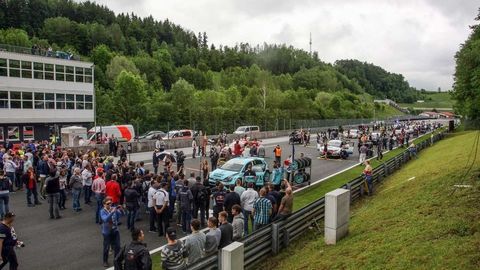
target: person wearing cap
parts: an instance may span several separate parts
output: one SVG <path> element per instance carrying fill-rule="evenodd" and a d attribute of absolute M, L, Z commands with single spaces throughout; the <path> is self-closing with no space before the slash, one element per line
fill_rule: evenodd
<path fill-rule="evenodd" d="M 185 248 L 184 244 L 181 240 L 177 240 L 177 234 L 175 228 L 169 227 L 166 231 L 167 244 L 161 248 L 161 254 L 162 268 L 166 270 L 175 270 L 186 269 L 186 261 L 185 259 L 188 255 L 187 249 Z"/>
<path fill-rule="evenodd" d="M 120 251 L 120 234 L 118 228 L 119 223 L 119 219 L 123 214 L 123 210 L 121 206 L 112 207 L 112 199 L 108 196 L 104 199 L 103 204 L 104 206 L 100 213 L 102 224 L 101 226 L 103 238 L 103 263 L 105 267 L 109 266 L 108 262 L 108 258 L 110 246 L 114 251 L 114 256 L 116 257 Z"/>
<path fill-rule="evenodd" d="M 3 220 L 0 224 L 0 240 L 1 260 L 0 269 L 2 269 L 5 265 L 9 263 L 9 270 L 16 270 L 18 267 L 18 263 L 15 251 L 15 247 L 18 245 L 18 241 L 16 235 L 12 226 L 15 218 L 15 214 L 11 212 L 7 212 L 5 215 Z"/>
<path fill-rule="evenodd" d="M 145 236 L 142 230 L 133 227 L 131 235 L 132 237 L 132 242 L 128 245 L 125 246 L 115 258 L 114 266 L 116 270 L 152 270 L 152 261 L 148 250 L 145 243 L 143 243 Z"/>

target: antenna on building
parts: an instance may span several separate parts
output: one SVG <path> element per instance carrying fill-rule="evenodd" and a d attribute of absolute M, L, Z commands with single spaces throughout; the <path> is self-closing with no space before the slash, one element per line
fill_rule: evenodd
<path fill-rule="evenodd" d="M 310 31 L 309 49 L 309 52 L 311 56 L 312 54 L 312 36 Z"/>

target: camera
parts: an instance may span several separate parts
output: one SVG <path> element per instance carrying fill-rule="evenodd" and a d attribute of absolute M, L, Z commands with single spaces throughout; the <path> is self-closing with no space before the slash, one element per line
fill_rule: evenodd
<path fill-rule="evenodd" d="M 23 241 L 17 241 L 16 246 L 17 248 L 21 248 L 25 247 L 25 245 Z"/>

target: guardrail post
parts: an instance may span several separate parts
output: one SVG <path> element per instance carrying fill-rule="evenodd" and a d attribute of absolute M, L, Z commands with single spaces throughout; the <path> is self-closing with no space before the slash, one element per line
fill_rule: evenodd
<path fill-rule="evenodd" d="M 326 194 L 325 195 L 325 244 L 334 244 L 345 236 L 348 232 L 349 215 L 350 205 L 350 191 L 346 189 L 337 189 Z"/>
<path fill-rule="evenodd" d="M 221 264 L 220 269 L 223 270 L 243 270 L 244 268 L 244 244 L 240 242 L 233 242 L 233 243 L 225 247 L 221 250 Z"/>
<path fill-rule="evenodd" d="M 279 231 L 280 227 L 278 223 L 273 223 L 271 224 L 272 230 L 271 236 L 272 242 L 272 252 L 274 255 L 278 254 L 280 247 Z"/>

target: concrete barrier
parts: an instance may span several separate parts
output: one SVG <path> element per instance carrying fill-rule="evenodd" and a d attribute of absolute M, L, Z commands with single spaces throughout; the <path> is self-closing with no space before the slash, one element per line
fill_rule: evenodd
<path fill-rule="evenodd" d="M 350 208 L 350 190 L 340 188 L 325 194 L 325 242 L 330 245 L 334 244 L 345 236 L 346 236 L 348 232 L 348 228 Z"/>
<path fill-rule="evenodd" d="M 240 242 L 233 242 L 233 243 L 225 247 L 221 250 L 221 270 L 243 270 L 244 268 L 244 244 Z"/>

